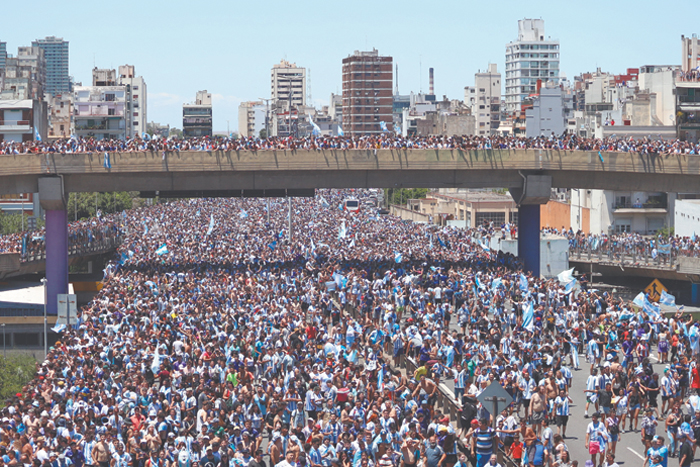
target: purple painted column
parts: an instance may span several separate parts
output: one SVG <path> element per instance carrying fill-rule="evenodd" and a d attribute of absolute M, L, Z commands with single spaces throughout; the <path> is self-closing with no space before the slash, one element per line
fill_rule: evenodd
<path fill-rule="evenodd" d="M 67 210 L 46 210 L 46 234 L 45 238 L 46 252 L 47 303 L 47 315 L 57 315 L 57 294 L 68 294 L 68 245 Z"/>

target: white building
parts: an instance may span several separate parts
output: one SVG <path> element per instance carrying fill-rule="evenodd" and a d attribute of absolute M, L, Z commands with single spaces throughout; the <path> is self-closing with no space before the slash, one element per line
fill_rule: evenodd
<path fill-rule="evenodd" d="M 213 130 L 213 118 L 212 95 L 205 90 L 196 92 L 195 102 L 190 104 L 183 104 L 183 134 L 184 138 L 191 137 L 212 136 Z"/>
<path fill-rule="evenodd" d="M 695 33 L 690 37 L 681 36 L 682 46 L 682 55 L 681 68 L 683 72 L 688 72 L 697 68 L 700 64 L 700 40 Z"/>
<path fill-rule="evenodd" d="M 79 137 L 92 137 L 98 139 L 123 139 L 127 138 L 126 95 L 126 86 L 75 86 L 73 94 L 74 118 L 75 135 Z"/>
<path fill-rule="evenodd" d="M 239 105 L 238 124 L 238 132 L 241 137 L 259 137 L 261 131 L 266 129 L 266 122 L 267 108 L 264 102 L 260 101 L 246 101 L 248 102 L 243 102 Z"/>
<path fill-rule="evenodd" d="M 475 74 L 474 87 L 465 87 L 465 103 L 471 110 L 472 114 L 476 120 L 476 134 L 481 135 L 493 134 L 497 132 L 500 121 L 501 85 L 501 75 L 497 70 L 497 64 L 489 64 L 486 73 L 479 72 Z"/>
<path fill-rule="evenodd" d="M 526 137 L 531 138 L 542 136 L 549 137 L 553 135 L 557 137 L 561 136 L 568 127 L 568 117 L 572 110 L 572 95 L 559 86 L 553 85 L 549 85 L 540 89 L 539 95 L 534 99 L 532 108 L 526 110 Z"/>
<path fill-rule="evenodd" d="M 696 199 L 685 199 L 683 200 L 676 200 L 675 204 L 674 215 L 675 222 L 674 223 L 675 234 L 684 237 L 691 237 L 694 235 L 700 235 L 700 200 Z"/>
<path fill-rule="evenodd" d="M 279 64 L 275 64 L 271 71 L 271 97 L 274 101 L 282 101 L 286 103 L 290 103 L 290 92 L 291 94 L 291 106 L 297 107 L 306 105 L 306 70 L 302 67 L 298 67 L 295 63 L 291 63 L 285 60 L 281 60 Z"/>
<path fill-rule="evenodd" d="M 518 40 L 506 44 L 506 67 L 505 100 L 506 110 L 510 115 L 519 112 L 523 99 L 536 92 L 537 82 L 540 79 L 543 84 L 548 81 L 558 84 L 560 71 L 559 62 L 559 40 L 545 39 L 544 20 L 540 19 L 524 19 L 518 21 Z"/>
<path fill-rule="evenodd" d="M 145 81 L 142 76 L 135 76 L 135 69 L 133 65 L 124 65 L 119 67 L 118 72 L 118 84 L 125 87 L 126 95 L 127 137 L 131 138 L 136 136 L 140 136 L 147 131 L 147 89 Z"/>
<path fill-rule="evenodd" d="M 675 92 L 675 76 L 678 71 L 679 66 L 644 66 L 640 68 L 638 80 L 640 91 L 647 91 L 650 95 L 649 119 L 650 125 L 659 126 L 675 126 L 676 105 Z M 637 123 L 641 126 L 645 123 Z"/>

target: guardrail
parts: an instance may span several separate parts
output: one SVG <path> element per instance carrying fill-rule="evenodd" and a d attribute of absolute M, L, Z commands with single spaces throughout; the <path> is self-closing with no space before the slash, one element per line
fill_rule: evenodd
<path fill-rule="evenodd" d="M 103 253 L 113 249 L 120 245 L 122 240 L 121 235 L 110 237 L 104 239 L 93 241 L 83 245 L 69 245 L 68 252 L 69 257 L 74 256 L 83 256 Z M 37 251 L 29 251 L 23 255 L 20 256 L 20 262 L 24 264 L 25 263 L 37 262 L 46 260 L 46 252 L 43 244 Z"/>
<path fill-rule="evenodd" d="M 629 265 L 646 266 L 667 269 L 677 269 L 678 259 L 681 255 L 672 248 L 669 254 L 657 253 L 656 257 L 652 257 L 651 250 L 648 245 L 631 247 L 619 245 L 610 245 L 605 247 L 593 249 L 588 245 L 585 246 L 569 248 L 569 260 L 574 259 L 591 262 L 595 261 L 599 262 L 618 263 L 624 265 Z"/>
<path fill-rule="evenodd" d="M 453 392 L 443 384 L 439 382 L 437 394 L 437 407 L 441 410 L 443 414 L 449 415 L 451 421 L 457 423 L 461 409 L 459 402 L 455 398 Z M 406 370 L 407 375 L 413 375 L 418 367 L 417 363 L 405 353 L 400 357 L 400 366 Z M 499 458 L 499 462 L 506 467 L 521 467 L 499 446 L 498 450 Z M 344 309 L 335 299 L 334 303 L 342 312 L 350 314 L 354 319 L 359 320 L 364 317 L 357 308 L 348 304 Z M 389 368 L 393 370 L 393 366 L 389 363 L 392 359 L 392 355 L 387 346 L 383 350 L 386 363 Z M 456 441 L 461 447 L 460 449 L 470 449 L 464 446 L 461 439 L 457 438 Z M 492 415 L 497 418 L 497 413 Z"/>

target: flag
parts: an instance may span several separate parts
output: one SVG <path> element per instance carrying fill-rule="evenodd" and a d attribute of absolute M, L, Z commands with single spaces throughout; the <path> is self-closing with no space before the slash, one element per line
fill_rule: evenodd
<path fill-rule="evenodd" d="M 346 230 L 345 221 L 342 221 L 341 227 L 339 233 L 339 239 L 342 239 L 346 237 Z"/>
<path fill-rule="evenodd" d="M 600 150 L 599 149 L 598 155 L 600 159 L 601 163 L 604 163 L 604 159 Z"/>
<path fill-rule="evenodd" d="M 534 305 L 532 301 L 529 301 L 527 305 L 523 307 L 523 328 L 531 332 L 535 331 L 534 330 Z"/>
<path fill-rule="evenodd" d="M 323 207 L 327 208 L 331 206 L 330 205 L 325 199 L 323 196 L 320 196 L 320 200 Z"/>
<path fill-rule="evenodd" d="M 246 218 L 248 217 L 248 213 L 244 210 L 241 210 L 241 213 L 239 215 L 240 218 Z"/>
<path fill-rule="evenodd" d="M 430 237 L 429 248 L 432 249 L 434 248 L 433 241 L 433 237 L 431 233 Z"/>
<path fill-rule="evenodd" d="M 213 214 L 213 212 L 210 216 L 210 221 L 209 226 L 207 231 L 206 236 L 209 236 L 212 232 L 215 224 Z"/>
<path fill-rule="evenodd" d="M 661 304 L 667 306 L 675 306 L 675 296 L 672 295 L 663 290 L 662 289 L 661 296 L 659 302 Z"/>
<path fill-rule="evenodd" d="M 644 307 L 644 303 L 646 299 L 644 292 L 640 292 L 633 300 L 633 304 L 634 304 L 639 307 L 642 308 Z"/>
<path fill-rule="evenodd" d="M 316 248 L 314 244 L 313 239 L 311 241 L 311 250 L 312 254 L 316 254 L 315 253 Z"/>
<path fill-rule="evenodd" d="M 480 290 L 484 290 L 485 288 L 479 279 L 477 275 L 475 278 L 475 282 L 478 289 Z"/>
<path fill-rule="evenodd" d="M 402 254 L 399 252 L 394 252 L 394 258 L 396 263 L 401 263 L 402 261 Z"/>
<path fill-rule="evenodd" d="M 144 235 L 148 234 L 149 228 L 145 221 L 144 220 L 143 224 L 145 228 L 144 231 Z"/>
<path fill-rule="evenodd" d="M 108 152 L 105 152 L 104 154 L 103 167 L 107 169 L 111 169 L 111 163 L 110 156 Z"/>
<path fill-rule="evenodd" d="M 398 135 L 402 134 L 401 126 L 399 125 L 395 125 L 394 129 L 396 134 Z"/>
<path fill-rule="evenodd" d="M 312 119 L 310 112 L 308 115 L 308 119 L 310 124 L 312 127 L 312 135 L 317 136 L 321 135 L 321 131 L 317 124 L 314 123 Z"/>
<path fill-rule="evenodd" d="M 668 244 L 658 244 L 658 246 L 657 251 L 661 254 L 671 255 L 671 247 L 670 243 Z"/>
<path fill-rule="evenodd" d="M 527 292 L 529 288 L 528 284 L 528 280 L 526 276 L 524 274 L 520 274 L 519 283 L 519 287 L 522 292 Z"/>
<path fill-rule="evenodd" d="M 275 250 L 277 244 L 277 240 L 274 241 L 267 245 L 271 250 Z"/>
<path fill-rule="evenodd" d="M 355 246 L 355 239 L 354 237 L 349 245 L 350 248 L 354 248 Z"/>
<path fill-rule="evenodd" d="M 444 241 L 443 241 L 441 237 L 438 236 L 438 240 L 440 245 L 442 246 L 440 247 L 446 247 L 446 245 Z"/>
<path fill-rule="evenodd" d="M 498 288 L 502 286 L 502 279 L 500 278 L 496 278 L 492 281 L 491 288 L 492 292 L 495 292 Z"/>
<path fill-rule="evenodd" d="M 341 126 L 339 125 L 338 124 L 337 131 L 338 136 L 344 136 L 344 132 Z"/>
<path fill-rule="evenodd" d="M 560 284 L 565 285 L 575 280 L 573 276 L 573 272 L 575 268 L 571 268 L 571 269 L 563 271 L 557 275 L 558 281 L 559 279 Z"/>
<path fill-rule="evenodd" d="M 38 128 L 35 127 L 34 129 L 35 131 L 35 140 L 41 142 L 42 140 L 41 136 L 38 131 Z"/>
<path fill-rule="evenodd" d="M 696 241 L 696 233 L 694 232 L 691 238 L 691 241 L 694 242 Z"/>
<path fill-rule="evenodd" d="M 156 254 L 160 256 L 161 256 L 168 253 L 167 244 L 163 244 L 161 247 L 156 250 Z"/>

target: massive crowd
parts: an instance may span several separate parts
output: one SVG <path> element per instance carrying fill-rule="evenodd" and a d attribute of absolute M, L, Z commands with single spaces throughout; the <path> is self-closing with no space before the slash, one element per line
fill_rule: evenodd
<path fill-rule="evenodd" d="M 531 138 L 508 136 L 418 136 L 404 137 L 387 132 L 383 134 L 357 137 L 333 136 L 288 137 L 282 138 L 273 137 L 265 139 L 256 138 L 200 137 L 182 139 L 174 138 L 153 138 L 149 137 L 120 140 L 98 140 L 91 138 L 76 137 L 51 141 L 0 141 L 0 154 L 57 153 L 62 154 L 147 151 L 160 152 L 193 151 L 244 151 L 345 149 L 449 149 L 462 150 L 485 149 L 540 149 L 615 152 L 630 152 L 669 155 L 676 154 L 695 155 L 700 153 L 700 146 L 689 141 L 667 140 L 653 136 L 637 139 L 612 136 L 603 139 L 587 138 L 570 135 Z"/>
<path fill-rule="evenodd" d="M 104 287 L 90 304 L 80 310 L 78 324 L 63 332 L 33 381 L 0 410 L 0 465 L 44 467 L 307 467 L 457 467 L 497 465 L 496 448 L 501 445 L 516 462 L 529 466 L 572 467 L 566 435 L 571 402 L 584 403 L 591 416 L 584 444 L 594 465 L 615 466 L 616 441 L 627 431 L 637 432 L 651 466 L 667 465 L 668 455 L 678 455 L 683 467 L 700 433 L 700 396 L 689 392 L 699 389 L 697 324 L 680 313 L 664 319 L 652 304 L 638 312 L 617 297 L 588 290 L 566 275 L 555 281 L 523 275 L 518 259 L 486 248 L 499 225 L 466 230 L 413 224 L 366 209 L 351 214 L 339 208 L 347 196 L 371 201 L 371 191 L 319 191 L 315 198 L 293 200 L 290 232 L 287 203 L 252 200 L 188 200 L 129 211 L 112 219 L 123 238 L 117 254 L 105 271 Z M 475 397 L 494 380 L 513 396 L 514 403 L 499 414 L 490 414 Z M 450 383 L 461 410 L 455 421 L 435 405 L 440 382 Z M 585 392 L 571 387 L 572 371 L 583 366 L 578 353 L 587 354 L 589 376 Z M 652 344 L 658 345 L 659 361 L 668 365 L 660 376 L 649 362 Z M 417 371 L 405 375 L 398 364 L 405 355 L 416 360 Z M 665 416 L 666 440 L 655 432 Z"/>

